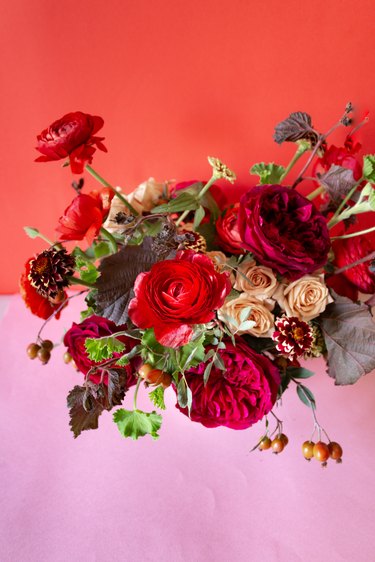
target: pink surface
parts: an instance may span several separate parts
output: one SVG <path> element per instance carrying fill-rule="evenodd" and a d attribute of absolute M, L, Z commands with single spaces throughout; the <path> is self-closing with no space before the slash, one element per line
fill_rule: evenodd
<path fill-rule="evenodd" d="M 128 561 L 189 562 L 243 562 L 374 561 L 374 542 L 375 456 L 374 375 L 368 375 L 352 388 L 336 388 L 323 371 L 323 364 L 315 362 L 322 372 L 308 384 L 316 395 L 320 420 L 332 438 L 342 443 L 345 457 L 341 467 L 332 463 L 325 471 L 315 462 L 307 463 L 300 454 L 300 445 L 311 433 L 310 411 L 300 403 L 294 392 L 288 393 L 280 410 L 290 442 L 285 452 L 277 457 L 268 452 L 248 454 L 261 432 L 261 426 L 246 431 L 208 430 L 191 422 L 174 408 L 173 391 L 168 392 L 168 407 L 158 443 L 146 437 L 136 442 L 122 439 L 108 412 L 101 417 L 99 431 L 87 432 L 75 441 L 69 431 L 65 396 L 70 388 L 81 381 L 80 375 L 61 362 L 62 350 L 57 349 L 49 365 L 44 367 L 27 359 L 24 350 L 41 324 L 25 310 L 19 297 L 13 297 L 1 325 L 0 458 L 1 483 L 0 536 L 0 558 L 2 562 Z M 73 301 L 60 320 L 47 329 L 46 335 L 56 340 L 77 316 L 79 303 Z M 148 400 L 141 400 L 141 407 L 149 408 Z"/>

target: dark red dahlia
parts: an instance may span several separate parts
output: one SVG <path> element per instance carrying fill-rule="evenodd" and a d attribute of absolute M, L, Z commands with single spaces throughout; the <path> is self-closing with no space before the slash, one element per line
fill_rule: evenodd
<path fill-rule="evenodd" d="M 39 294 L 46 298 L 53 299 L 60 293 L 63 288 L 69 286 L 69 281 L 67 278 L 73 274 L 75 266 L 75 260 L 73 256 L 69 255 L 65 249 L 56 250 L 54 247 L 44 251 L 34 259 L 30 261 L 30 265 L 29 280 Z"/>
<path fill-rule="evenodd" d="M 296 317 L 281 317 L 274 322 L 277 329 L 273 334 L 272 338 L 277 343 L 276 348 L 279 352 L 290 358 L 300 356 L 309 351 L 313 342 L 313 335 L 311 327 L 305 322 L 300 320 Z"/>

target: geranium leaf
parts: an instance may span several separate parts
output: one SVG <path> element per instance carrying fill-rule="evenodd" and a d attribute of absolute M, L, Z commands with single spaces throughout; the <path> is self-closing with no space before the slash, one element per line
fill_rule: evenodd
<path fill-rule="evenodd" d="M 330 304 L 320 318 L 321 327 L 327 349 L 328 369 L 328 375 L 335 379 L 335 384 L 340 385 L 353 384 L 362 376 L 375 369 L 375 325 L 369 307 L 365 304 L 353 303 L 349 298 L 334 295 L 335 302 Z"/>
<path fill-rule="evenodd" d="M 104 258 L 99 266 L 100 276 L 96 283 L 97 292 L 97 314 L 101 315 L 113 321 L 118 325 L 126 323 L 128 316 L 127 312 L 129 303 L 133 295 L 133 285 L 139 273 L 149 271 L 153 264 L 157 262 L 159 258 L 152 250 L 153 239 L 150 237 L 146 237 L 141 245 L 136 246 L 130 245 L 127 246 L 114 255 Z"/>
<path fill-rule="evenodd" d="M 363 175 L 365 179 L 374 183 L 375 183 L 375 155 L 365 155 L 363 158 Z"/>
<path fill-rule="evenodd" d="M 90 360 L 97 362 L 107 359 L 111 358 L 115 352 L 119 353 L 125 349 L 125 344 L 112 336 L 97 338 L 86 338 L 85 343 L 85 347 L 88 354 Z"/>
<path fill-rule="evenodd" d="M 164 400 L 164 388 L 161 386 L 156 387 L 152 392 L 150 392 L 148 396 L 154 405 L 155 406 L 163 410 L 167 409 L 166 408 Z"/>
<path fill-rule="evenodd" d="M 319 181 L 329 196 L 332 201 L 339 203 L 347 195 L 357 182 L 354 178 L 352 170 L 347 168 L 332 164 L 329 170 L 324 174 L 318 176 Z"/>
<path fill-rule="evenodd" d="M 295 112 L 290 114 L 288 118 L 279 123 L 275 128 L 274 139 L 276 143 L 280 144 L 286 141 L 293 142 L 303 139 L 307 139 L 315 141 L 317 140 L 317 135 L 312 126 L 312 120 L 310 115 L 304 112 Z"/>
<path fill-rule="evenodd" d="M 148 413 L 138 410 L 131 411 L 123 409 L 119 409 L 114 413 L 113 418 L 120 432 L 123 437 L 129 437 L 135 440 L 148 434 L 154 439 L 159 438 L 158 431 L 160 429 L 162 422 L 162 417 L 154 411 L 150 413 Z"/>
<path fill-rule="evenodd" d="M 267 163 L 262 162 L 254 165 L 250 170 L 250 174 L 259 176 L 261 184 L 279 184 L 285 171 L 285 169 L 283 166 L 272 163 Z"/>

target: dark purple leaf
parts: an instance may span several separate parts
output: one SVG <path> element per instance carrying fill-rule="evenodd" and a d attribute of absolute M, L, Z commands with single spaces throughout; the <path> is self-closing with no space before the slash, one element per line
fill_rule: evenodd
<path fill-rule="evenodd" d="M 335 302 L 330 304 L 320 318 L 320 324 L 327 349 L 328 375 L 335 379 L 335 384 L 340 385 L 353 384 L 362 376 L 375 369 L 375 324 L 369 308 L 366 304 L 353 303 L 350 299 L 334 294 Z"/>
<path fill-rule="evenodd" d="M 286 141 L 289 142 L 293 142 L 302 139 L 310 140 L 313 146 L 315 145 L 318 140 L 318 134 L 313 128 L 310 115 L 304 112 L 295 112 L 290 114 L 288 118 L 279 123 L 275 128 L 274 139 L 276 143 L 281 144 Z"/>
<path fill-rule="evenodd" d="M 75 438 L 79 436 L 83 430 L 96 429 L 98 428 L 98 419 L 105 407 L 103 404 L 103 399 L 100 395 L 98 396 L 96 385 L 91 386 L 87 388 L 76 385 L 69 393 L 67 397 L 67 404 L 69 409 L 70 421 L 70 426 Z"/>
<path fill-rule="evenodd" d="M 339 204 L 343 198 L 347 196 L 350 191 L 357 183 L 353 175 L 353 170 L 332 164 L 329 170 L 324 174 L 318 174 L 319 181 L 333 202 Z"/>

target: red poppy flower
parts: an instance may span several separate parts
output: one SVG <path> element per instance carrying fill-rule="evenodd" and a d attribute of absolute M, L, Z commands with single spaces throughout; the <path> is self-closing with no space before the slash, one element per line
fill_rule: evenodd
<path fill-rule="evenodd" d="M 103 211 L 103 206 L 100 198 L 85 194 L 81 194 L 76 197 L 65 211 L 63 216 L 59 220 L 59 226 L 55 229 L 61 233 L 60 240 L 64 241 L 71 240 L 81 240 L 85 239 L 90 246 L 94 239 L 98 234 L 102 225 L 105 214 Z"/>

